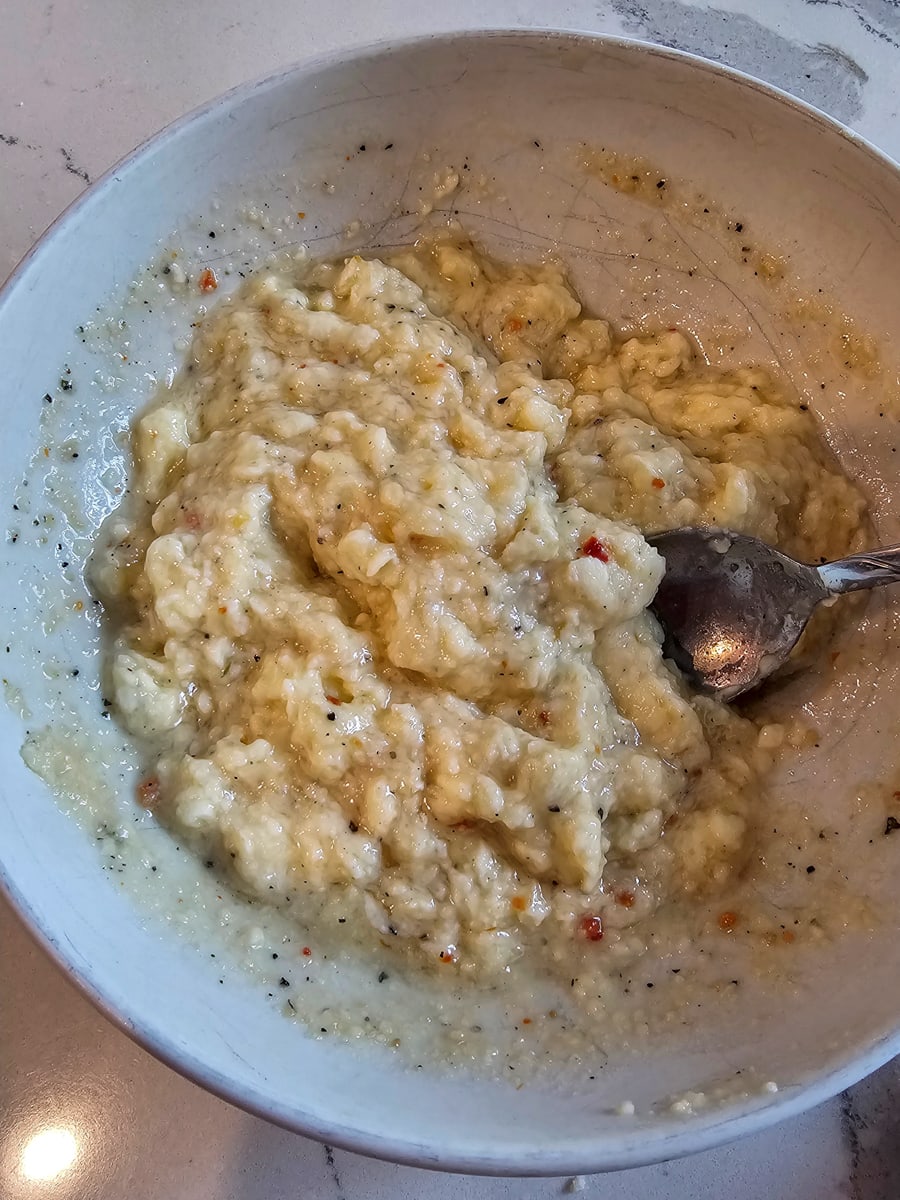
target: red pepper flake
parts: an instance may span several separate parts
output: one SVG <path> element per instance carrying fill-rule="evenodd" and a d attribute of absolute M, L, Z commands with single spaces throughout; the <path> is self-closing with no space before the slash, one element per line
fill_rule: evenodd
<path fill-rule="evenodd" d="M 205 268 L 199 278 L 199 287 L 202 292 L 210 292 L 216 290 L 218 286 L 218 281 L 215 272 L 209 268 Z"/>
<path fill-rule="evenodd" d="M 297 214 L 298 219 L 302 220 L 306 218 L 306 213 L 303 211 L 298 211 Z"/>
<path fill-rule="evenodd" d="M 660 477 L 654 477 L 651 482 L 651 486 L 654 488 L 660 490 L 666 487 L 665 480 Z"/>
<path fill-rule="evenodd" d="M 545 726 L 549 724 L 550 720 L 550 713 L 546 710 L 541 710 L 538 714 L 538 718 L 541 724 Z"/>
<path fill-rule="evenodd" d="M 440 961 L 446 965 L 454 963 L 456 960 L 456 955 L 455 951 L 451 949 L 442 950 L 439 955 Z"/>
<path fill-rule="evenodd" d="M 226 614 L 228 610 L 227 611 L 227 606 L 219 606 L 218 611 L 221 614 Z"/>
<path fill-rule="evenodd" d="M 720 914 L 718 918 L 718 925 L 723 931 L 730 932 L 735 926 L 737 922 L 737 914 L 731 911 L 725 911 Z"/>
<path fill-rule="evenodd" d="M 605 563 L 609 561 L 609 555 L 607 550 L 603 543 L 594 536 L 590 536 L 581 548 L 581 556 L 594 558 Z"/>
<path fill-rule="evenodd" d="M 202 524 L 201 518 L 195 510 L 186 510 L 184 514 L 184 523 L 187 528 L 193 530 L 199 530 Z"/>
<path fill-rule="evenodd" d="M 343 703 L 340 699 L 334 696 L 326 694 L 326 699 L 331 705 L 339 706 Z"/>
<path fill-rule="evenodd" d="M 524 1025 L 529 1025 L 532 1023 L 532 1019 L 530 1018 L 525 1017 L 524 1019 L 523 1017 L 521 1023 Z"/>
<path fill-rule="evenodd" d="M 629 909 L 633 907 L 635 901 L 635 897 L 633 892 L 626 890 L 622 890 L 616 894 L 616 900 L 617 904 L 624 908 Z"/>
<path fill-rule="evenodd" d="M 527 906 L 527 903 L 524 897 L 516 895 L 512 898 L 511 903 L 512 908 L 517 911 L 524 911 Z"/>
<path fill-rule="evenodd" d="M 523 321 L 517 317 L 511 317 L 507 322 L 507 328 L 510 332 L 517 333 L 523 328 Z"/>
<path fill-rule="evenodd" d="M 146 809 L 152 809 L 159 799 L 159 791 L 160 785 L 158 777 L 152 777 L 143 781 L 137 788 L 137 799 L 139 804 Z"/>
<path fill-rule="evenodd" d="M 601 941 L 603 937 L 603 931 L 601 917 L 593 915 L 587 915 L 581 918 L 578 928 L 582 936 L 588 941 L 597 942 Z"/>
<path fill-rule="evenodd" d="M 307 957 L 311 956 L 312 952 L 310 947 L 304 946 L 302 949 L 302 954 Z"/>
<path fill-rule="evenodd" d="M 795 942 L 795 935 L 793 931 L 789 930 L 784 930 L 781 935 L 784 942 L 789 944 Z"/>

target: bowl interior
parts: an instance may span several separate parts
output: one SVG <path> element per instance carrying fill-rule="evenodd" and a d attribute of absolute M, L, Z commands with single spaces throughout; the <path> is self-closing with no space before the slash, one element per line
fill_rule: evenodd
<path fill-rule="evenodd" d="M 524 1087 L 413 1068 L 381 1048 L 316 1040 L 275 1012 L 253 980 L 235 972 L 223 987 L 220 966 L 157 918 L 116 871 L 99 871 L 96 841 L 72 815 L 114 810 L 128 752 L 102 711 L 96 652 L 99 634 L 79 571 L 94 529 L 124 483 L 122 431 L 158 376 L 177 359 L 172 330 L 181 331 L 189 308 L 142 313 L 126 299 L 135 275 L 174 246 L 191 261 L 214 266 L 305 240 L 316 253 L 406 244 L 427 225 L 453 218 L 495 253 L 535 257 L 552 250 L 567 261 L 582 297 L 621 326 L 676 323 L 694 329 L 711 361 L 768 362 L 809 396 L 846 468 L 864 482 L 879 540 L 898 540 L 898 355 L 890 336 L 900 308 L 900 176 L 884 159 L 804 108 L 697 60 L 641 46 L 559 34 L 483 34 L 403 44 L 300 68 L 233 93 L 172 128 L 111 173 L 58 224 L 17 273 L 0 302 L 1 392 L 7 418 L 0 473 L 8 506 L 1 607 L 10 639 L 4 680 L 9 706 L 0 710 L 0 851 L 5 885 L 26 918 L 102 1006 L 153 1051 L 214 1090 L 281 1123 L 356 1149 L 425 1165 L 490 1172 L 555 1173 L 632 1165 L 701 1148 L 811 1104 L 886 1059 L 899 1046 L 900 949 L 893 922 L 848 938 L 799 967 L 789 994 L 749 988 L 742 1002 L 657 1042 L 651 1057 L 610 1056 L 590 1091 L 544 1080 Z M 899 848 L 881 834 L 900 766 L 893 739 L 900 649 L 892 605 L 873 598 L 860 631 L 845 633 L 846 670 L 812 675 L 782 695 L 784 707 L 801 706 L 823 736 L 790 763 L 778 786 L 798 812 L 843 829 L 846 872 L 875 908 L 895 912 L 900 889 L 890 862 Z M 54 721 L 74 730 L 59 782 L 74 797 L 67 810 L 20 758 L 22 740 Z M 732 1079 L 739 1068 L 779 1082 L 779 1093 L 726 1098 L 686 1119 L 668 1112 L 667 1097 Z M 190 906 L 198 872 L 159 835 L 157 850 Z M 213 245 L 202 235 L 213 216 L 229 228 Z M 78 332 L 101 311 L 103 338 Z M 460 186 L 442 196 L 447 166 L 460 176 Z M 626 1098 L 638 1111 L 627 1121 L 613 1111 Z M 76 386 L 59 392 L 66 365 Z M 73 760 L 100 760 L 80 775 Z M 125 330 L 104 317 L 122 310 Z"/>

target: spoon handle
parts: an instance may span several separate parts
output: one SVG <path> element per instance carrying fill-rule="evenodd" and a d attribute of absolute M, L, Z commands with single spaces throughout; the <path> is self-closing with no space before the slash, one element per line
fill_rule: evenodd
<path fill-rule="evenodd" d="M 900 545 L 893 545 L 821 565 L 817 569 L 820 579 L 831 594 L 839 594 L 851 591 L 870 588 L 900 581 Z"/>

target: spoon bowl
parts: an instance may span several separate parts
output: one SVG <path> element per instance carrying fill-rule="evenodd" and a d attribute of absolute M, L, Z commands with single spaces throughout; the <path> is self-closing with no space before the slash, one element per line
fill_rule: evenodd
<path fill-rule="evenodd" d="M 900 581 L 900 547 L 890 547 L 818 566 L 800 563 L 755 537 L 717 528 L 679 528 L 647 539 L 665 558 L 666 570 L 652 607 L 663 629 L 665 652 L 700 692 L 728 701 L 753 688 L 785 664 L 817 606 L 847 592 Z"/>

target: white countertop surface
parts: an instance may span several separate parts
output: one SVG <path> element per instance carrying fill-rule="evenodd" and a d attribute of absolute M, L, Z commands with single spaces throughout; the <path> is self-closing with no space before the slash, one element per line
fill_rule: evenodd
<path fill-rule="evenodd" d="M 419 5 L 410 0 L 270 0 L 251 6 L 240 0 L 89 0 L 66 4 L 58 0 L 0 2 L 0 280 L 8 273 L 38 235 L 90 181 L 160 126 L 238 82 L 307 56 L 397 35 L 461 28 L 552 25 L 636 36 L 706 55 L 757 75 L 827 110 L 900 160 L 900 0 L 721 0 L 713 7 L 673 0 L 456 0 L 451 4 Z M 76 993 L 25 934 L 4 902 L 0 901 L 0 1192 L 2 1200 L 353 1200 L 540 1200 L 580 1188 L 585 1197 L 692 1200 L 899 1200 L 900 1183 L 900 1059 L 838 1099 L 775 1130 L 687 1160 L 583 1180 L 493 1180 L 436 1174 L 370 1161 L 275 1129 L 216 1100 L 156 1062 L 105 1021 Z"/>

